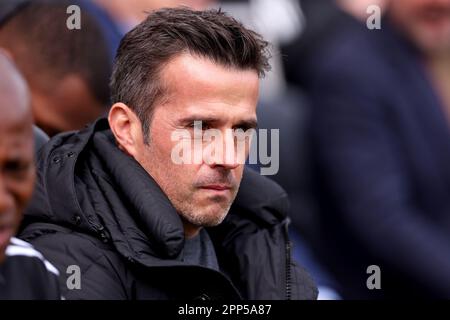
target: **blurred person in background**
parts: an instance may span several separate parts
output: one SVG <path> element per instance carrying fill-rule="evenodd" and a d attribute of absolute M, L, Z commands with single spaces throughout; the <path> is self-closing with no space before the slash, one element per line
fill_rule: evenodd
<path fill-rule="evenodd" d="M 23 211 L 32 195 L 35 176 L 32 119 L 30 97 L 26 83 L 10 60 L 4 54 L 0 52 L 0 155 L 0 300 L 8 299 L 60 299 L 58 280 L 58 271 L 38 252 L 29 244 L 14 237 L 22 218 Z"/>
<path fill-rule="evenodd" d="M 450 298 L 450 188 L 450 0 L 393 0 L 385 3 L 385 13 L 380 30 L 369 30 L 364 23 L 350 23 L 342 26 L 319 50 L 310 65 L 309 92 L 312 102 L 310 129 L 312 160 L 314 167 L 313 179 L 320 213 L 320 242 L 317 251 L 340 283 L 344 298 L 362 299 L 381 298 Z M 368 269 L 372 264 L 380 268 L 379 287 L 371 288 Z"/>
<path fill-rule="evenodd" d="M 26 79 L 31 90 L 33 113 L 36 124 L 48 134 L 52 136 L 60 132 L 79 129 L 107 111 L 106 107 L 109 103 L 109 90 L 108 85 L 111 72 L 111 61 L 108 47 L 104 40 L 103 33 L 95 20 L 87 11 L 83 11 L 81 19 L 81 30 L 67 28 L 67 9 L 71 2 L 67 1 L 36 1 L 22 1 L 7 14 L 0 23 L 0 46 L 7 50 Z M 0 6 L 0 11 L 7 6 L 9 1 L 5 0 Z"/>
<path fill-rule="evenodd" d="M 351 28 L 356 25 L 360 25 L 359 19 L 363 19 L 367 18 L 366 10 L 362 4 L 367 6 L 366 2 L 377 3 L 382 0 L 341 0 L 337 1 L 333 0 L 297 0 L 301 8 L 304 19 L 304 27 L 301 33 L 291 40 L 282 44 L 281 49 L 283 56 L 283 62 L 286 78 L 288 84 L 302 89 L 307 92 L 309 89 L 311 74 L 314 70 L 315 60 L 324 47 L 330 41 L 344 28 Z"/>
<path fill-rule="evenodd" d="M 125 34 L 146 18 L 149 12 L 162 8 L 167 8 L 181 6 L 186 6 L 196 10 L 201 10 L 206 8 L 216 1 L 214 0 L 124 0 L 91 0 L 106 11 L 115 22 L 120 31 Z"/>
<path fill-rule="evenodd" d="M 113 61 L 121 39 L 124 35 L 143 20 L 148 12 L 165 7 L 174 7 L 182 5 L 190 7 L 199 10 L 207 8 L 210 4 L 216 2 L 213 0 L 187 0 L 183 1 L 179 0 L 74 0 L 73 3 L 79 5 L 97 20 L 104 34 L 109 50 L 111 61 Z"/>
<path fill-rule="evenodd" d="M 82 13 L 86 11 L 88 15 L 95 19 L 101 29 L 103 36 L 104 40 L 107 45 L 109 53 L 109 57 L 112 65 L 121 39 L 124 36 L 116 22 L 104 8 L 96 3 L 92 0 L 71 0 L 72 4 L 80 6 Z"/>
<path fill-rule="evenodd" d="M 282 124 L 280 144 L 280 151 L 283 156 L 283 149 L 286 156 L 281 157 L 280 172 L 273 178 L 285 188 L 290 196 L 292 225 L 291 232 L 294 245 L 294 257 L 305 264 L 317 281 L 319 288 L 319 299 L 340 299 L 339 287 L 332 274 L 320 260 L 320 246 L 316 246 L 321 238 L 321 233 L 318 216 L 318 205 L 314 198 L 313 181 L 314 176 L 311 169 L 312 163 L 310 148 L 311 140 L 308 136 L 308 130 L 311 114 L 311 106 L 309 94 L 312 76 L 315 71 L 315 67 L 321 60 L 317 61 L 319 56 L 327 45 L 342 29 L 357 27 L 361 24 L 358 20 L 367 18 L 366 9 L 369 4 L 380 4 L 382 0 L 365 1 L 345 0 L 336 1 L 332 0 L 295 0 L 301 9 L 302 29 L 294 38 L 280 43 L 281 59 L 286 85 L 289 89 L 289 96 L 285 93 L 280 103 L 269 108 L 263 105 L 261 111 L 260 122 L 263 126 L 265 122 L 273 126 L 277 122 Z"/>
<path fill-rule="evenodd" d="M 380 10 L 380 12 L 384 12 L 389 0 L 335 0 L 337 6 L 345 12 L 351 15 L 357 19 L 365 22 L 368 16 L 368 12 L 367 11 L 369 7 L 373 6 L 377 6 Z"/>

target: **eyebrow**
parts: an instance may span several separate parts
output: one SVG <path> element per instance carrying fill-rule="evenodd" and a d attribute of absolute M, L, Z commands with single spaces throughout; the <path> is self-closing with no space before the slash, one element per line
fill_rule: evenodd
<path fill-rule="evenodd" d="M 195 121 L 202 121 L 202 123 L 218 123 L 223 120 L 220 119 L 220 118 L 201 115 L 191 115 L 186 117 L 179 120 L 179 123 L 183 125 L 187 125 L 192 123 Z M 258 125 L 257 120 L 256 118 L 248 118 L 250 119 L 246 119 L 238 121 L 234 126 L 235 127 L 243 127 L 249 129 L 256 129 Z"/>
<path fill-rule="evenodd" d="M 239 121 L 236 125 L 236 127 L 243 127 L 247 129 L 245 130 L 252 129 L 256 129 L 258 126 L 257 120 L 255 119 L 247 119 L 249 120 L 245 120 Z"/>

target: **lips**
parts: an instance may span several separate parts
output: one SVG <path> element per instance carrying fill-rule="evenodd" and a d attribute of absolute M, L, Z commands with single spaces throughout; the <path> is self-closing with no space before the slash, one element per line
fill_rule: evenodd
<path fill-rule="evenodd" d="M 212 184 L 210 185 L 205 185 L 200 187 L 200 191 L 201 190 L 207 194 L 216 197 L 227 198 L 227 199 L 231 196 L 233 187 L 229 185 L 217 184 Z"/>
<path fill-rule="evenodd" d="M 204 189 L 220 191 L 231 190 L 232 188 L 231 186 L 227 185 L 221 185 L 217 184 L 219 185 L 209 185 L 203 186 L 200 188 Z"/>

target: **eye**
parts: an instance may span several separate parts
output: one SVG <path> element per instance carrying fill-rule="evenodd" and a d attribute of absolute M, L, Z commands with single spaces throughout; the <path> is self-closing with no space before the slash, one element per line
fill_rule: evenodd
<path fill-rule="evenodd" d="M 196 120 L 190 123 L 189 122 L 188 128 L 197 128 L 203 130 L 207 130 L 211 128 L 210 124 L 207 122 L 199 120 Z"/>
<path fill-rule="evenodd" d="M 235 127 L 234 126 L 233 130 L 241 130 L 245 132 L 252 129 L 255 129 L 255 127 L 248 125 L 240 125 Z"/>
<path fill-rule="evenodd" d="M 26 174 L 30 168 L 30 163 L 25 161 L 13 160 L 14 161 L 9 161 L 4 164 L 3 169 L 6 174 L 11 175 L 15 177 L 20 177 Z"/>

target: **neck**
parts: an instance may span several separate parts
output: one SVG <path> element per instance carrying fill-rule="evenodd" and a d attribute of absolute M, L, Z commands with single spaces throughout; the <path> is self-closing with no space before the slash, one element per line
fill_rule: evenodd
<path fill-rule="evenodd" d="M 186 239 L 190 239 L 193 238 L 198 235 L 201 229 L 201 227 L 196 226 L 191 223 L 186 221 L 183 218 L 183 224 L 185 236 Z"/>

